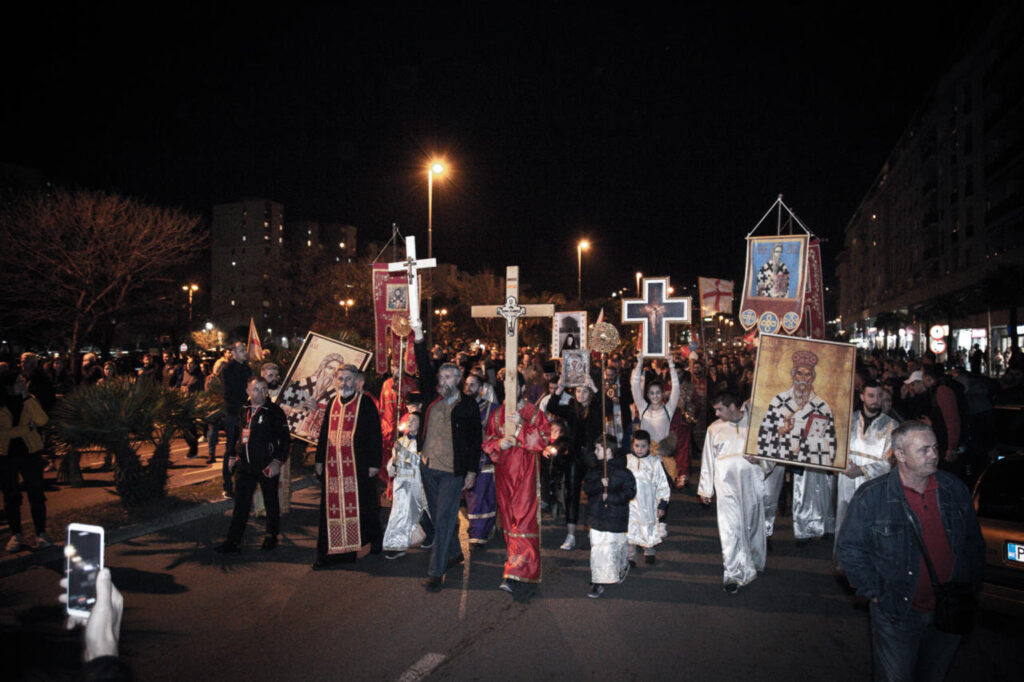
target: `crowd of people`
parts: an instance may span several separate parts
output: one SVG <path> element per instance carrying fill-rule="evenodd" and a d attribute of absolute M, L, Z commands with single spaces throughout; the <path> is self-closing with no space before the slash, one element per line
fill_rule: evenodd
<path fill-rule="evenodd" d="M 560 551 L 575 551 L 581 527 L 589 530 L 591 578 L 586 595 L 596 599 L 640 562 L 656 564 L 657 546 L 666 539 L 671 490 L 690 486 L 694 451 L 701 452 L 697 496 L 704 505 L 715 503 L 723 558 L 723 589 L 734 594 L 764 571 L 779 505 L 791 507 L 798 545 L 834 535 L 837 564 L 860 594 L 872 600 L 877 666 L 913 665 L 913 655 L 887 650 L 877 638 L 900 628 L 956 646 L 922 625 L 918 615 L 935 609 L 935 589 L 951 577 L 978 582 L 979 537 L 966 486 L 985 466 L 994 450 L 993 410 L 1001 402 L 1021 402 L 1024 357 L 1015 353 L 999 381 L 981 374 L 977 366 L 946 369 L 931 357 L 863 355 L 855 367 L 855 402 L 845 471 L 827 473 L 745 454 L 755 369 L 753 348 L 683 349 L 653 360 L 619 351 L 594 364 L 584 383 L 567 387 L 546 346 L 520 349 L 514 383 L 506 382 L 503 352 L 477 343 L 427 347 L 419 322 L 413 320 L 417 372 L 393 370 L 378 392 L 367 389 L 367 378 L 356 366 L 339 364 L 331 376 L 315 450 L 315 470 L 321 484 L 320 520 L 313 569 L 322 570 L 375 553 L 396 561 L 415 548 L 430 552 L 424 589 L 440 592 L 448 572 L 464 561 L 457 535 L 460 506 L 465 506 L 472 549 L 485 548 L 500 530 L 508 554 L 499 588 L 526 601 L 541 578 L 541 526 L 566 530 Z M 211 363 L 165 351 L 160 358 L 147 354 L 127 375 L 186 392 L 211 391 L 222 396 L 224 407 L 206 434 L 210 462 L 216 460 L 219 431 L 225 432 L 224 494 L 236 498 L 233 518 L 219 553 L 239 553 L 255 490 L 261 489 L 266 509 L 265 551 L 275 549 L 280 528 L 278 493 L 291 442 L 286 414 L 272 399 L 280 389 L 281 368 L 271 361 L 252 366 L 241 341 Z M 60 383 L 27 352 L 17 368 L 0 367 L 6 401 L 0 415 L 4 509 L 12 534 L 7 550 L 22 550 L 19 478 L 28 493 L 38 546 L 48 546 L 42 485 L 44 438 L 48 410 L 74 383 Z M 898 590 L 885 582 L 894 565 L 875 566 L 872 536 L 864 530 L 878 510 L 864 502 L 883 485 L 905 492 L 922 527 L 924 554 L 936 554 L 940 579 L 906 581 Z M 78 374 L 80 383 L 99 383 L 124 374 L 113 361 L 102 364 L 87 355 Z M 900 566 L 924 566 L 921 549 L 903 543 Z M 185 434 L 190 457 L 197 456 L 199 433 Z M 505 401 L 505 387 L 515 385 L 515 401 Z M 911 612 L 893 601 L 913 597 Z M 796 353 L 792 372 L 814 375 L 803 370 Z"/>

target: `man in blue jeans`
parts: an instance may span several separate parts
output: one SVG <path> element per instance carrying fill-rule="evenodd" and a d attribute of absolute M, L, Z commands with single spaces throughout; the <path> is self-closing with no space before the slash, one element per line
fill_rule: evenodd
<path fill-rule="evenodd" d="M 458 512 L 463 491 L 473 487 L 478 469 L 482 442 L 482 430 L 478 407 L 473 399 L 462 394 L 458 387 L 462 371 L 454 364 L 443 364 L 435 373 L 423 340 L 422 323 L 419 319 L 410 321 L 414 334 L 417 366 L 420 374 L 420 391 L 426 401 L 431 396 L 437 396 L 425 407 L 422 426 L 421 471 L 428 506 L 435 530 L 428 577 L 423 584 L 428 591 L 437 592 L 442 588 L 446 571 L 464 560 L 458 537 Z"/>
<path fill-rule="evenodd" d="M 935 598 L 929 573 L 908 513 L 918 528 L 940 582 L 970 582 L 980 592 L 984 569 L 985 547 L 968 488 L 952 474 L 938 470 L 939 455 L 936 436 L 926 423 L 912 420 L 901 424 L 890 436 L 898 468 L 861 486 L 852 499 L 837 539 L 836 555 L 851 585 L 870 602 L 875 680 L 943 680 L 962 637 L 938 630 L 934 625 Z"/>

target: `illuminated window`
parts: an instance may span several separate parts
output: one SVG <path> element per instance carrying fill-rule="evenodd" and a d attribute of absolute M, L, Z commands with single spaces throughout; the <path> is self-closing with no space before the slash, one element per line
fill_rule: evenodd
<path fill-rule="evenodd" d="M 236 305 L 236 301 L 235 300 L 231 300 L 231 306 L 235 306 Z"/>
<path fill-rule="evenodd" d="M 233 266 L 231 267 L 235 267 L 237 266 L 237 262 L 236 261 L 232 261 L 231 265 Z"/>
<path fill-rule="evenodd" d="M 247 239 L 246 235 L 242 235 L 242 240 L 244 243 Z"/>
<path fill-rule="evenodd" d="M 311 240 L 307 240 L 307 246 L 311 246 Z"/>

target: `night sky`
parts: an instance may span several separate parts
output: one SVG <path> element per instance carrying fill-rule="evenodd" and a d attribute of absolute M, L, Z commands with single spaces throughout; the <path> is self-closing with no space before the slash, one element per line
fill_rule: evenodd
<path fill-rule="evenodd" d="M 584 257 L 584 295 L 591 298 L 634 283 L 635 270 L 690 284 L 699 275 L 742 279 L 744 238 L 779 193 L 813 231 L 825 239 L 826 284 L 847 223 L 928 89 L 970 38 L 986 5 L 946 3 L 797 3 L 773 7 L 720 3 L 677 3 L 673 10 L 604 10 L 585 5 L 468 3 L 455 11 L 399 8 L 354 11 L 322 7 L 182 9 L 176 4 L 92 8 L 93 2 L 33 10 L 4 22 L 3 52 L 6 88 L 0 161 L 34 167 L 55 183 L 108 190 L 208 214 L 211 204 L 259 195 L 285 204 L 286 217 L 356 224 L 361 241 L 387 239 L 393 222 L 426 248 L 426 160 L 435 153 L 448 158 L 451 173 L 434 190 L 435 257 L 470 270 L 519 263 L 525 284 L 575 296 L 577 239 L 585 236 L 595 245 Z"/>

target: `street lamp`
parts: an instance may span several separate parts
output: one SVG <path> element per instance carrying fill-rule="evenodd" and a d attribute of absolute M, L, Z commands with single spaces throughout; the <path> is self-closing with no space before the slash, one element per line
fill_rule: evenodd
<path fill-rule="evenodd" d="M 428 258 L 432 258 L 432 198 L 433 180 L 435 175 L 439 176 L 443 174 L 445 170 L 445 166 L 439 161 L 435 161 L 428 167 Z"/>
<path fill-rule="evenodd" d="M 635 274 L 637 286 L 637 295 L 642 297 L 641 286 L 642 272 L 638 271 Z"/>
<path fill-rule="evenodd" d="M 579 241 L 577 244 L 578 266 L 578 302 L 582 304 L 582 252 L 589 249 L 590 245 L 589 241 L 584 239 Z"/>
<path fill-rule="evenodd" d="M 339 300 L 339 305 L 345 308 L 345 313 L 347 319 L 349 315 L 349 310 L 354 304 L 354 300 L 350 298 L 348 299 Z"/>
<path fill-rule="evenodd" d="M 192 326 L 193 299 L 194 293 L 199 290 L 199 286 L 194 283 L 182 286 L 182 290 L 188 293 L 189 317 L 189 325 Z"/>

